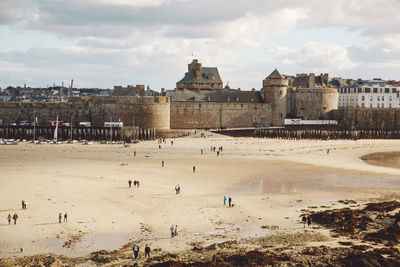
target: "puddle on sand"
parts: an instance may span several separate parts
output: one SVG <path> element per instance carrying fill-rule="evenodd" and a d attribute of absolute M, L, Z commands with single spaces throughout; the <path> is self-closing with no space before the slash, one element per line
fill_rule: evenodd
<path fill-rule="evenodd" d="M 381 152 L 377 153 L 374 153 L 365 155 L 359 158 L 361 159 L 368 164 L 378 166 L 394 168 L 400 168 L 400 152 Z"/>

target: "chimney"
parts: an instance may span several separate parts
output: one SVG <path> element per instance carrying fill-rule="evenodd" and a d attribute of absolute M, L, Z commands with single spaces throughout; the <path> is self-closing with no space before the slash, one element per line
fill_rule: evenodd
<path fill-rule="evenodd" d="M 315 75 L 314 73 L 310 73 L 309 76 L 308 88 L 314 88 L 315 86 Z"/>
<path fill-rule="evenodd" d="M 165 88 L 161 88 L 161 96 L 165 96 Z"/>
<path fill-rule="evenodd" d="M 236 89 L 240 92 L 241 90 L 241 88 Z"/>
<path fill-rule="evenodd" d="M 141 96 L 145 96 L 145 86 L 143 85 L 136 85 L 136 88 L 140 89 L 139 90 L 139 95 Z"/>

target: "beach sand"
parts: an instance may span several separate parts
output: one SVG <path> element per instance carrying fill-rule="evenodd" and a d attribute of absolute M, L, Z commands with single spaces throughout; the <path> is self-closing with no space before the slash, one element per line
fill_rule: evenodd
<path fill-rule="evenodd" d="M 271 233 L 303 231 L 303 226 L 300 221 L 302 210 L 324 206 L 342 207 L 338 200 L 353 199 L 359 203 L 398 196 L 400 186 L 399 171 L 394 164 L 389 167 L 369 165 L 359 157 L 372 153 L 400 151 L 400 142 L 393 140 L 330 140 L 326 141 L 308 140 L 295 141 L 291 140 L 244 138 L 234 138 L 207 133 L 207 138 L 201 138 L 199 133 L 188 137 L 173 139 L 174 145 L 170 144 L 170 139 L 159 148 L 158 141 L 142 142 L 125 147 L 120 144 L 104 144 L 83 145 L 79 144 L 37 145 L 26 143 L 0 147 L 0 257 L 15 257 L 45 253 L 53 253 L 71 256 L 82 256 L 94 251 L 103 249 L 110 250 L 137 243 L 143 252 L 144 244 L 150 244 L 151 248 L 174 252 L 191 248 L 194 242 L 205 245 L 228 240 L 264 236 Z M 16 225 L 8 225 L 7 215 L 16 212 L 19 217 Z M 234 207 L 230 209 L 222 203 L 224 195 L 233 199 Z M 171 239 L 169 229 L 173 225 L 178 225 L 179 236 Z M 68 212 L 68 222 L 59 224 L 57 215 Z M 140 181 L 140 188 L 128 188 L 128 179 Z M 210 146 L 223 147 L 220 157 L 210 150 Z M 264 230 L 260 226 L 279 226 L 277 230 Z M 181 187 L 181 193 L 176 195 L 174 188 L 178 183 Z M 23 198 L 27 203 L 27 209 L 22 211 L 21 204 Z M 160 166 L 164 159 L 165 167 Z M 196 172 L 191 171 L 196 165 Z"/>

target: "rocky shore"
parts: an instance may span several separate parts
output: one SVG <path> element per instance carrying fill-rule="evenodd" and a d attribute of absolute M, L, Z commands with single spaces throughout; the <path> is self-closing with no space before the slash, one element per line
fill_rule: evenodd
<path fill-rule="evenodd" d="M 400 240 L 400 203 L 396 201 L 370 203 L 360 208 L 352 208 L 332 209 L 315 212 L 310 211 L 315 227 L 300 232 L 290 233 L 277 233 L 258 238 L 251 238 L 214 244 L 205 247 L 197 243 L 191 244 L 193 249 L 173 254 L 160 250 L 153 251 L 150 258 L 141 258 L 136 261 L 132 258 L 131 244 L 127 244 L 118 250 L 110 251 L 103 250 L 92 253 L 87 256 L 74 258 L 51 254 L 0 260 L 0 266 L 132 266 L 135 262 L 140 266 L 151 266 L 155 267 L 168 266 L 174 267 L 191 266 L 212 266 L 212 257 L 216 255 L 217 262 L 216 266 L 400 266 L 399 244 Z M 329 236 L 323 233 L 323 229 L 329 229 Z"/>

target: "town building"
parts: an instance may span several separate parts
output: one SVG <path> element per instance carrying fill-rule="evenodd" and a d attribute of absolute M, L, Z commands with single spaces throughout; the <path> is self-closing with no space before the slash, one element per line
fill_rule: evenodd
<path fill-rule="evenodd" d="M 391 85 L 386 81 L 380 79 L 366 80 L 360 80 L 353 86 L 343 86 L 339 88 L 339 107 L 348 108 L 352 107 L 353 108 L 359 107 L 360 108 L 395 108 L 400 107 L 399 87 Z"/>

